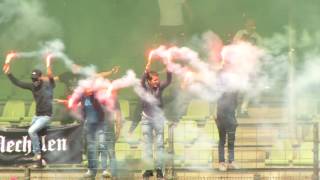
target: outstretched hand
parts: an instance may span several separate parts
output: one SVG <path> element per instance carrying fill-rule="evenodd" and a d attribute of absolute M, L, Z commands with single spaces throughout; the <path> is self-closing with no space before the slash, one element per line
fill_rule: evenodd
<path fill-rule="evenodd" d="M 113 74 L 115 74 L 119 72 L 120 66 L 114 66 L 111 71 L 112 71 Z"/>
<path fill-rule="evenodd" d="M 54 102 L 58 103 L 62 103 L 63 104 L 69 102 L 67 100 L 63 99 L 53 99 Z"/>
<path fill-rule="evenodd" d="M 10 72 L 10 64 L 9 63 L 5 63 L 3 66 L 3 70 L 4 74 L 9 74 Z"/>

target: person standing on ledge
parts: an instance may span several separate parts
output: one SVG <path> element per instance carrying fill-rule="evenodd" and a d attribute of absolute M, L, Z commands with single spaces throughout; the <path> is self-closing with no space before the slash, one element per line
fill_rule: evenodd
<path fill-rule="evenodd" d="M 15 85 L 21 88 L 29 90 L 32 92 L 34 99 L 36 103 L 36 110 L 35 115 L 32 119 L 32 121 L 28 131 L 32 144 L 32 150 L 34 155 L 32 159 L 34 161 L 39 161 L 42 159 L 41 155 L 40 138 L 38 132 L 45 128 L 49 126 L 51 120 L 52 112 L 53 90 L 55 87 L 55 82 L 52 74 L 52 70 L 50 65 L 47 66 L 47 76 L 43 76 L 41 70 L 35 69 L 31 72 L 31 78 L 32 82 L 31 83 L 19 81 L 10 71 L 10 66 L 8 63 L 3 69 L 4 73 L 8 76 L 9 80 Z"/>
<path fill-rule="evenodd" d="M 162 97 L 163 90 L 168 87 L 172 80 L 172 73 L 167 70 L 167 77 L 166 81 L 160 81 L 158 73 L 150 70 L 151 62 L 149 61 L 147 65 L 141 81 L 142 87 L 155 98 L 158 102 L 154 104 L 143 100 L 142 102 L 141 125 L 143 137 L 144 145 L 144 160 L 146 161 L 147 165 L 145 172 L 143 174 L 143 179 L 149 179 L 149 177 L 153 176 L 153 172 L 151 169 L 153 158 L 153 149 L 152 142 L 155 134 L 156 143 L 155 147 L 156 147 L 157 156 L 156 163 L 156 175 L 159 180 L 164 178 L 162 169 L 163 169 L 164 142 L 164 136 L 163 138 L 164 129 L 164 125 L 165 117 L 162 111 L 163 106 Z M 132 134 L 135 128 L 138 124 L 138 122 L 133 122 L 128 133 Z"/>

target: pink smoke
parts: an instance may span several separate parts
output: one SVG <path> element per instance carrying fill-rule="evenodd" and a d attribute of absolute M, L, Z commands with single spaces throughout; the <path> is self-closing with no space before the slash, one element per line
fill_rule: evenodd
<path fill-rule="evenodd" d="M 93 77 L 78 81 L 78 86 L 77 86 L 68 100 L 68 108 L 72 110 L 75 113 L 79 112 L 78 109 L 78 104 L 84 94 L 87 89 L 91 89 L 94 93 L 95 97 L 99 102 L 101 104 L 105 107 L 105 109 L 111 112 L 114 111 L 117 96 L 117 92 L 122 89 L 132 87 L 134 88 L 134 90 L 139 97 L 151 103 L 158 103 L 156 99 L 150 94 L 144 90 L 141 86 L 140 79 L 136 78 L 135 74 L 132 70 L 128 70 L 126 75 L 122 77 L 112 81 L 99 77 Z"/>
<path fill-rule="evenodd" d="M 204 91 L 210 96 L 210 90 L 212 93 L 212 97 L 208 99 L 216 98 L 217 92 L 227 90 L 245 90 L 250 88 L 250 77 L 259 70 L 259 59 L 264 55 L 264 51 L 249 43 L 243 42 L 226 46 L 222 46 L 222 42 L 219 41 L 215 43 L 208 43 L 215 47 L 212 53 L 213 59 L 221 58 L 220 60 L 221 64 L 220 69 L 214 68 L 213 64 L 202 61 L 198 54 L 198 53 L 187 47 L 174 47 L 166 48 L 165 46 L 161 46 L 151 51 L 149 55 L 149 61 L 151 61 L 153 57 L 159 57 L 168 70 L 178 76 L 182 82 L 181 86 L 198 96 L 202 96 Z M 218 80 L 217 75 L 221 68 L 223 69 L 222 79 L 224 80 L 224 87 L 218 87 L 217 84 Z M 217 41 L 216 37 L 213 41 Z"/>

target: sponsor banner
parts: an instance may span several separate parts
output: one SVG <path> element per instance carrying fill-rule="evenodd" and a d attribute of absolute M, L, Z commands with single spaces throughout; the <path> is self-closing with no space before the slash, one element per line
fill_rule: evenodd
<path fill-rule="evenodd" d="M 82 159 L 82 125 L 76 124 L 78 125 L 70 125 L 62 127 L 51 127 L 42 131 L 38 133 L 40 136 L 42 154 L 47 163 L 52 164 L 66 164 L 81 163 Z M 29 163 L 31 164 L 30 157 L 33 157 L 32 148 L 32 144 L 29 136 L 27 127 L 25 128 L 0 128 L 0 166 L 4 166 L 19 165 Z"/>

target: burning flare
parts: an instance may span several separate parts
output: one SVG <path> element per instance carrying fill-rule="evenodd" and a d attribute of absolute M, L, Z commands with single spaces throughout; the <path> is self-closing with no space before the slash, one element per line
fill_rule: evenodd
<path fill-rule="evenodd" d="M 11 60 L 17 56 L 18 55 L 14 52 L 10 52 L 12 53 L 7 54 L 6 58 L 5 63 L 3 66 L 3 71 L 8 72 L 10 68 L 10 62 L 13 61 Z"/>
<path fill-rule="evenodd" d="M 53 54 L 48 54 L 46 57 L 46 67 L 49 68 L 51 64 L 51 59 L 53 58 Z"/>

